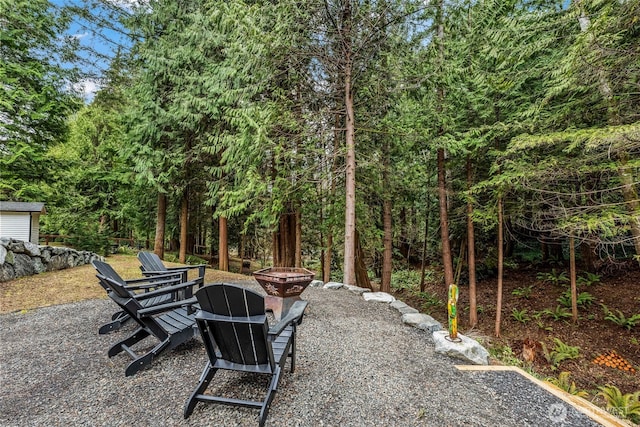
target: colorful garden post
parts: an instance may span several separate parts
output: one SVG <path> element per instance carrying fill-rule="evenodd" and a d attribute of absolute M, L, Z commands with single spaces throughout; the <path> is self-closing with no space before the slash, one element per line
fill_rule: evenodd
<path fill-rule="evenodd" d="M 458 287 L 454 284 L 449 285 L 448 300 L 448 322 L 449 336 L 448 338 L 452 341 L 458 341 L 457 332 L 457 311 L 458 291 Z"/>

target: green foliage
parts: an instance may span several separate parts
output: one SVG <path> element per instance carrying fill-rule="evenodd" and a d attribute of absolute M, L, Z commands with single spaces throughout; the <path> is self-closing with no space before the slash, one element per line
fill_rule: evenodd
<path fill-rule="evenodd" d="M 605 319 L 610 321 L 615 324 L 626 329 L 630 330 L 640 323 L 640 313 L 627 317 L 620 310 L 616 310 L 617 315 L 610 310 L 605 304 L 601 304 L 605 315 Z"/>
<path fill-rule="evenodd" d="M 589 308 L 595 299 L 589 292 L 580 292 L 576 297 L 577 306 L 585 308 Z M 557 302 L 561 305 L 569 309 L 572 307 L 571 296 L 571 290 L 568 290 L 563 293 L 561 297 L 557 298 Z"/>
<path fill-rule="evenodd" d="M 90 251 L 100 255 L 106 256 L 110 253 L 111 245 L 109 238 L 107 235 L 99 231 L 97 225 L 90 223 L 86 224 L 81 224 L 76 228 L 71 230 L 72 237 L 69 238 L 68 243 L 77 250 Z"/>
<path fill-rule="evenodd" d="M 56 167 L 46 155 L 46 147 L 65 138 L 67 130 L 66 119 L 79 105 L 79 100 L 68 87 L 75 81 L 75 69 L 61 65 L 60 58 L 71 53 L 69 43 L 62 36 L 69 23 L 68 16 L 58 12 L 45 0 L 0 0 L 1 19 L 0 26 L 0 138 L 2 148 L 0 152 L 0 200 L 42 201 L 48 197 L 47 190 L 52 181 L 49 171 Z"/>
<path fill-rule="evenodd" d="M 554 267 L 550 272 L 546 273 L 542 272 L 537 274 L 537 279 L 543 281 L 544 283 L 548 283 L 552 284 L 556 286 L 560 286 L 564 283 L 569 282 L 569 279 L 564 271 L 557 271 Z"/>
<path fill-rule="evenodd" d="M 576 282 L 578 287 L 579 286 L 584 286 L 589 287 L 595 284 L 600 282 L 601 277 L 597 274 L 589 272 L 584 272 L 583 275 L 578 276 Z"/>
<path fill-rule="evenodd" d="M 635 423 L 640 423 L 640 391 L 633 393 L 623 394 L 615 385 L 607 385 L 605 386 L 598 387 L 599 391 L 598 395 L 603 397 L 606 403 L 607 410 L 611 413 L 619 417 L 630 420 Z"/>
<path fill-rule="evenodd" d="M 559 364 L 564 361 L 578 358 L 580 348 L 576 346 L 571 346 L 563 342 L 558 338 L 554 338 L 554 347 L 549 350 L 544 342 L 541 343 L 543 349 L 543 353 L 546 359 L 551 365 L 552 369 L 556 369 Z"/>
<path fill-rule="evenodd" d="M 129 246 L 120 246 L 117 248 L 117 252 L 120 254 L 128 255 L 133 256 L 137 255 L 138 251 L 138 250 L 133 248 Z"/>
<path fill-rule="evenodd" d="M 422 310 L 426 312 L 430 312 L 433 308 L 437 308 L 444 307 L 445 303 L 436 295 L 429 292 L 418 292 L 418 296 L 423 299 Z"/>
<path fill-rule="evenodd" d="M 499 360 L 504 363 L 508 365 L 515 366 L 522 366 L 522 362 L 514 353 L 512 349 L 509 345 L 506 344 L 502 345 L 498 344 L 493 346 L 489 347 L 488 351 L 492 357 Z"/>
<path fill-rule="evenodd" d="M 399 270 L 392 272 L 391 279 L 391 287 L 395 289 L 406 289 L 410 290 L 415 289 L 420 285 L 421 275 L 420 271 L 413 269 L 406 269 L 404 270 Z"/>
<path fill-rule="evenodd" d="M 533 285 L 529 285 L 529 286 L 517 288 L 512 291 L 511 294 L 520 298 L 529 299 L 532 293 L 532 291 Z"/>
<path fill-rule="evenodd" d="M 527 309 L 518 310 L 515 308 L 513 308 L 511 316 L 517 321 L 523 324 L 525 324 L 529 321 L 531 320 L 527 312 Z"/>
<path fill-rule="evenodd" d="M 207 261 L 194 255 L 187 255 L 185 262 L 185 264 L 190 265 L 207 264 Z M 179 253 L 169 252 L 165 252 L 164 260 L 168 262 L 176 263 L 180 263 L 179 257 Z"/>
<path fill-rule="evenodd" d="M 559 374 L 557 378 L 553 377 L 547 378 L 546 381 L 551 383 L 568 393 L 580 397 L 585 398 L 589 395 L 586 391 L 582 390 L 578 390 L 574 382 L 569 380 L 570 372 L 564 371 Z"/>
<path fill-rule="evenodd" d="M 568 311 L 565 307 L 558 305 L 555 309 L 551 310 L 552 309 L 546 309 L 541 312 L 543 314 L 550 318 L 551 318 L 555 321 L 566 319 L 572 317 L 572 313 Z"/>

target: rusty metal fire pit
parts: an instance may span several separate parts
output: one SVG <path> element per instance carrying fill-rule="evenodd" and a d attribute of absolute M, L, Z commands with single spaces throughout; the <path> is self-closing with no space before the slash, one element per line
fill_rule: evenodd
<path fill-rule="evenodd" d="M 253 272 L 255 278 L 268 295 L 265 298 L 265 308 L 273 311 L 275 318 L 280 320 L 283 313 L 286 313 L 294 302 L 301 299 L 300 295 L 314 278 L 315 272 L 303 268 L 283 267 L 270 267 Z"/>

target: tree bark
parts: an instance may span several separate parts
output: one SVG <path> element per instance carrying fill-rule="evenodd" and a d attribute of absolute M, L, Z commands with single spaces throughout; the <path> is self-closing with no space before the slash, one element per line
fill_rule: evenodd
<path fill-rule="evenodd" d="M 295 267 L 302 268 L 302 234 L 301 211 L 299 206 L 298 206 L 295 213 Z"/>
<path fill-rule="evenodd" d="M 445 287 L 448 291 L 450 285 L 454 283 L 454 276 L 448 225 L 448 210 L 447 189 L 445 159 L 445 149 L 441 147 L 437 149 L 437 165 L 439 204 L 441 235 L 441 243 L 445 283 Z M 437 31 L 437 35 L 436 40 L 438 44 L 438 72 L 443 75 L 444 51 L 444 0 L 439 0 L 436 13 Z M 437 102 L 436 109 L 440 114 L 444 109 L 444 104 L 445 90 L 441 83 L 437 88 Z M 443 123 L 439 123 L 438 135 L 443 135 L 445 131 Z M 439 76 L 444 80 L 444 76 Z"/>
<path fill-rule="evenodd" d="M 189 213 L 188 195 L 189 193 L 187 187 L 183 192 L 181 203 L 180 224 L 180 240 L 179 259 L 180 263 L 186 263 L 186 255 L 188 243 L 188 211 Z"/>
<path fill-rule="evenodd" d="M 428 197 L 427 200 L 427 206 L 425 214 L 425 219 L 424 238 L 422 250 L 421 273 L 420 292 L 424 292 L 426 287 L 425 279 L 428 244 L 430 212 L 429 208 Z"/>
<path fill-rule="evenodd" d="M 323 282 L 329 282 L 331 277 L 331 269 L 332 255 L 331 255 L 333 243 L 333 236 L 330 230 L 327 234 L 324 258 Z"/>
<path fill-rule="evenodd" d="M 372 287 L 368 275 L 368 273 L 364 259 L 364 253 L 362 249 L 359 234 L 356 229 L 355 238 L 356 236 L 356 254 L 355 265 L 356 285 L 360 287 L 365 288 L 372 289 Z"/>
<path fill-rule="evenodd" d="M 219 265 L 218 269 L 222 271 L 229 271 L 229 257 L 228 250 L 227 227 L 227 219 L 224 217 L 219 217 Z"/>
<path fill-rule="evenodd" d="M 346 172 L 345 183 L 346 191 L 345 210 L 344 267 L 343 283 L 350 285 L 355 285 L 355 269 L 356 211 L 355 192 L 356 184 L 355 171 L 356 167 L 355 152 L 355 120 L 352 85 L 352 69 L 353 65 L 351 37 L 351 4 L 347 1 L 343 13 L 343 46 L 345 55 L 344 68 L 344 91 L 346 114 Z"/>
<path fill-rule="evenodd" d="M 165 249 L 164 245 L 165 237 L 166 213 L 166 202 L 167 204 L 166 194 L 159 192 L 157 198 L 157 217 L 155 237 L 154 246 L 154 253 L 164 260 L 164 253 Z"/>
<path fill-rule="evenodd" d="M 498 275 L 496 311 L 495 332 L 495 337 L 500 337 L 502 307 L 503 287 L 503 260 L 504 256 L 503 251 L 503 224 L 502 201 L 502 197 L 498 197 L 498 236 L 497 240 L 498 264 Z"/>
<path fill-rule="evenodd" d="M 572 315 L 572 319 L 575 324 L 578 320 L 577 299 L 576 276 L 575 244 L 574 239 L 575 237 L 571 236 L 569 238 L 570 262 L 570 279 L 571 295 Z"/>
<path fill-rule="evenodd" d="M 448 226 L 447 197 L 446 190 L 444 149 L 440 147 L 437 151 L 438 186 L 439 200 L 441 236 L 442 255 L 446 288 L 448 289 L 449 285 L 454 284 L 454 276 Z"/>
<path fill-rule="evenodd" d="M 383 144 L 383 169 L 382 173 L 383 187 L 383 254 L 381 278 L 381 286 L 380 291 L 389 293 L 391 289 L 392 261 L 393 245 L 392 210 L 392 206 L 390 190 L 389 170 L 390 156 L 389 142 L 386 138 Z"/>
<path fill-rule="evenodd" d="M 239 251 L 238 249 L 240 261 L 239 274 L 243 274 L 243 266 L 245 255 L 245 249 L 246 235 L 245 233 L 241 233 Z"/>
<path fill-rule="evenodd" d="M 471 328 L 477 326 L 477 308 L 476 285 L 475 245 L 475 235 L 473 217 L 473 205 L 470 193 L 467 202 L 467 239 L 468 261 L 469 283 L 469 320 Z M 473 181 L 472 165 L 470 155 L 467 158 L 467 190 L 470 191 Z"/>

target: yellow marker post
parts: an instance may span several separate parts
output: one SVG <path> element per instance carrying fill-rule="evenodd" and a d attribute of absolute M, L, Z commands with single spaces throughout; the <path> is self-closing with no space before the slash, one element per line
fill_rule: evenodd
<path fill-rule="evenodd" d="M 449 286 L 448 299 L 448 316 L 449 334 L 448 338 L 452 341 L 458 341 L 457 332 L 457 303 L 459 294 L 457 285 L 452 284 Z"/>

